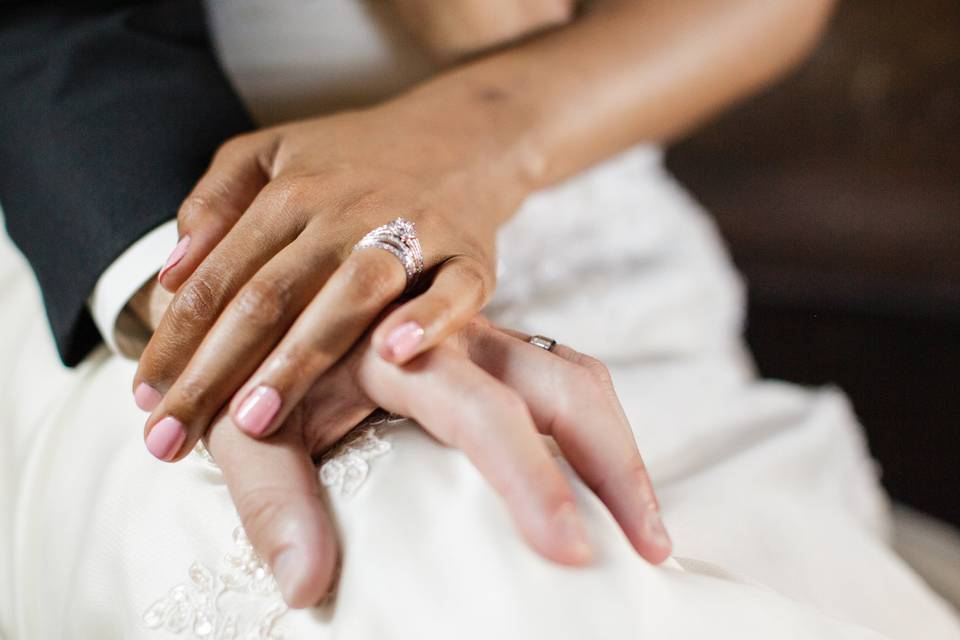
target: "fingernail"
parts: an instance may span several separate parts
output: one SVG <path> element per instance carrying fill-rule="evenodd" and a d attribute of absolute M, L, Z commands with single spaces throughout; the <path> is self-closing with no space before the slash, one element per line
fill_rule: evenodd
<path fill-rule="evenodd" d="M 404 360 L 412 355 L 423 340 L 424 330 L 417 322 L 409 321 L 395 328 L 386 338 L 385 345 L 395 360 Z"/>
<path fill-rule="evenodd" d="M 273 575 L 287 604 L 294 607 L 301 606 L 297 597 L 306 582 L 308 577 L 306 571 L 307 564 L 304 554 L 296 547 L 288 547 L 279 553 L 274 562 L 272 568 Z"/>
<path fill-rule="evenodd" d="M 179 263 L 186 253 L 190 243 L 190 236 L 185 234 L 179 241 L 171 253 L 162 267 L 158 275 L 158 280 L 162 280 L 165 274 Z"/>
<path fill-rule="evenodd" d="M 559 534 L 576 560 L 580 562 L 587 562 L 592 556 L 592 550 L 589 543 L 582 520 L 578 514 L 575 507 L 572 503 L 567 503 L 560 508 L 555 515 L 554 522 Z"/>
<path fill-rule="evenodd" d="M 261 385 L 253 390 L 241 404 L 236 413 L 237 425 L 244 431 L 251 435 L 258 436 L 264 433 L 282 405 L 282 399 L 278 392 L 272 387 Z"/>
<path fill-rule="evenodd" d="M 645 524 L 645 538 L 652 544 L 658 548 L 669 552 L 672 547 L 672 542 L 664 526 L 661 515 L 655 506 L 651 505 L 647 512 Z"/>
<path fill-rule="evenodd" d="M 150 453 L 160 460 L 169 461 L 177 454 L 186 437 L 186 432 L 181 422 L 172 416 L 166 416 L 154 425 L 146 437 L 146 446 Z"/>
<path fill-rule="evenodd" d="M 147 384 L 142 382 L 137 387 L 134 393 L 135 404 L 142 410 L 146 412 L 151 412 L 159 403 L 161 399 L 160 393 L 154 388 Z"/>

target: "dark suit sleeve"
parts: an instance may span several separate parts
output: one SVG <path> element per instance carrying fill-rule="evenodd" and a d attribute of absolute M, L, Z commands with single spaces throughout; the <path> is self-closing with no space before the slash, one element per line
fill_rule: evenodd
<path fill-rule="evenodd" d="M 116 257 L 148 231 L 176 215 L 179 204 L 202 173 L 220 142 L 253 126 L 249 116 L 218 65 L 210 41 L 200 0 L 170 0 L 158 2 L 72 2 L 0 2 L 0 200 L 9 234 L 28 259 L 38 279 L 52 330 L 62 360 L 72 367 L 101 340 L 85 305 L 98 278 Z"/>

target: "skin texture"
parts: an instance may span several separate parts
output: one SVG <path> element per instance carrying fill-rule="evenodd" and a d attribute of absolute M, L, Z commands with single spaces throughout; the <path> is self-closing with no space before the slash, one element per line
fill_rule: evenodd
<path fill-rule="evenodd" d="M 559 344 L 550 353 L 526 343 L 527 335 L 500 329 L 478 316 L 442 344 L 401 368 L 388 363 L 375 352 L 367 335 L 316 382 L 276 434 L 260 441 L 243 434 L 226 415 L 216 418 L 206 444 L 221 468 L 244 527 L 258 553 L 272 566 L 287 603 L 298 608 L 313 605 L 333 587 L 338 554 L 334 526 L 321 498 L 314 461 L 378 406 L 411 417 L 442 443 L 461 449 L 503 498 L 521 534 L 536 552 L 558 563 L 578 565 L 590 562 L 592 551 L 569 486 L 543 436 L 549 436 L 576 472 L 606 505 L 638 553 L 652 563 L 663 562 L 672 547 L 661 520 L 656 496 L 606 368 L 598 361 Z M 166 294 L 157 287 L 155 293 L 136 301 L 135 308 L 149 324 L 158 320 Z"/>
<path fill-rule="evenodd" d="M 433 345 L 479 312 L 493 286 L 496 223 L 517 208 L 522 193 L 499 173 L 507 168 L 479 137 L 443 132 L 411 113 L 403 120 L 384 110 L 345 114 L 268 129 L 235 140 L 225 146 L 180 213 L 180 233 L 191 238 L 188 252 L 176 266 L 162 273 L 161 284 L 178 291 L 142 357 L 135 383 L 145 382 L 164 396 L 147 422 L 147 432 L 170 415 L 184 425 L 188 437 L 172 458 L 180 457 L 203 434 L 220 408 L 233 397 L 232 414 L 253 390 L 264 385 L 278 393 L 283 403 L 261 436 L 273 431 L 321 374 L 343 355 L 406 287 L 406 275 L 398 259 L 381 250 L 349 251 L 367 231 L 393 219 L 398 211 L 415 223 L 424 241 L 424 259 L 432 280 L 426 291 L 391 314 L 387 326 L 417 321 L 424 345 Z M 465 139 L 452 148 L 443 141 L 457 135 Z M 265 184 L 250 203 L 251 184 Z M 463 153 L 470 139 L 477 140 L 470 153 Z M 488 192 L 486 184 L 501 184 L 504 188 Z M 228 203 L 242 194 L 242 205 Z"/>
<path fill-rule="evenodd" d="M 648 1 L 598 3 L 576 23 L 449 71 L 395 99 L 370 109 L 288 124 L 227 141 L 179 213 L 180 243 L 175 262 L 163 270 L 160 282 L 176 296 L 141 359 L 132 388 L 145 384 L 164 398 L 145 423 L 146 440 L 157 423 L 174 421 L 185 434 L 178 448 L 159 456 L 173 461 L 188 452 L 223 405 L 230 403 L 232 416 L 244 425 L 240 410 L 255 390 L 268 389 L 277 402 L 271 418 L 248 430 L 259 437 L 273 432 L 314 381 L 376 321 L 373 343 L 384 358 L 399 365 L 440 343 L 480 311 L 493 286 L 495 232 L 530 192 L 577 172 L 636 141 L 668 139 L 782 72 L 808 48 L 826 17 L 829 2 L 808 0 Z M 383 318 L 381 312 L 403 292 L 406 280 L 398 260 L 376 249 L 350 254 L 351 246 L 367 232 L 401 214 L 416 221 L 433 285 Z M 394 330 L 408 328 L 400 350 Z"/>
<path fill-rule="evenodd" d="M 501 47 L 550 29 L 569 24 L 574 16 L 574 0 L 446 0 L 442 2 L 427 0 L 392 0 L 398 16 L 406 26 L 438 61 L 449 63 L 497 47 Z"/>
<path fill-rule="evenodd" d="M 272 389 L 280 400 L 258 437 L 298 439 L 277 430 L 303 409 L 307 394 L 324 380 L 369 328 L 371 350 L 380 364 L 413 375 L 417 362 L 443 358 L 433 352 L 474 319 L 493 287 L 495 233 L 529 193 L 574 174 L 641 140 L 667 141 L 785 72 L 809 50 L 830 11 L 830 0 L 596 0 L 580 18 L 535 10 L 507 29 L 490 27 L 484 37 L 465 37 L 436 16 L 425 39 L 444 58 L 456 57 L 495 45 L 500 49 L 449 69 L 403 95 L 372 108 L 265 129 L 227 142 L 180 211 L 181 250 L 160 276 L 163 287 L 176 294 L 141 359 L 133 387 L 149 386 L 160 399 L 143 430 L 150 447 L 152 431 L 161 423 L 173 450 L 150 448 L 158 457 L 174 460 L 184 456 L 225 407 L 236 424 L 250 415 L 245 402 L 257 390 Z M 425 249 L 429 288 L 412 299 L 393 307 L 405 284 L 402 268 L 393 256 L 374 249 L 351 254 L 351 246 L 371 229 L 400 215 L 414 220 Z M 490 458 L 470 456 L 501 490 L 549 471 L 533 445 L 508 430 L 502 434 L 509 448 Z M 550 509 L 558 503 L 531 499 L 510 504 L 525 536 L 565 536 Z M 508 422 L 527 434 L 538 424 L 531 408 L 522 428 L 516 390 L 495 396 L 490 423 Z M 393 332 L 414 322 L 420 333 L 398 351 Z M 496 464 L 510 466 L 509 482 L 489 476 Z M 457 11 L 479 11 L 477 4 L 461 0 L 450 5 Z M 416 15 L 417 2 L 400 2 L 401 15 Z M 451 394 L 467 382 L 450 372 Z M 183 431 L 183 439 L 172 438 L 173 426 Z"/>

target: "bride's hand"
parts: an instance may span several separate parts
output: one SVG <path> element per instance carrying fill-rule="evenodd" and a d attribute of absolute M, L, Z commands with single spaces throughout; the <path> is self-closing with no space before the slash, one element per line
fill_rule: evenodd
<path fill-rule="evenodd" d="M 331 588 L 338 558 L 334 530 L 319 494 L 313 458 L 327 449 L 377 406 L 411 417 L 443 443 L 460 448 L 502 496 L 525 539 L 543 556 L 568 565 L 588 562 L 592 554 L 570 487 L 540 433 L 552 436 L 573 468 L 609 509 L 636 550 L 650 562 L 659 563 L 670 554 L 671 545 L 661 522 L 653 489 L 605 368 L 599 362 L 558 344 L 552 353 L 526 343 L 525 336 L 497 329 L 479 319 L 403 369 L 390 365 L 374 354 L 367 339 L 324 375 L 289 418 L 281 431 L 266 440 L 253 440 L 235 428 L 229 418 L 218 419 L 208 435 L 208 448 L 221 467 L 247 533 L 260 555 L 271 565 L 287 603 L 300 607 L 313 605 Z"/>
<path fill-rule="evenodd" d="M 241 136 L 225 144 L 178 214 L 180 242 L 158 277 L 163 286 L 176 294 L 140 360 L 133 387 L 138 398 L 161 398 L 144 426 L 147 446 L 156 457 L 172 461 L 186 454 L 223 406 L 232 401 L 231 416 L 248 432 L 262 437 L 276 429 L 323 372 L 338 360 L 404 290 L 407 280 L 401 261 L 386 251 L 371 249 L 351 253 L 352 246 L 369 231 L 400 216 L 414 221 L 422 245 L 429 288 L 383 318 L 372 338 L 379 355 L 398 365 L 439 343 L 476 314 L 494 287 L 495 236 L 498 225 L 515 211 L 525 195 L 521 170 L 484 127 L 488 125 L 439 107 L 430 109 L 420 100 L 400 99 L 376 108 L 288 124 Z"/>

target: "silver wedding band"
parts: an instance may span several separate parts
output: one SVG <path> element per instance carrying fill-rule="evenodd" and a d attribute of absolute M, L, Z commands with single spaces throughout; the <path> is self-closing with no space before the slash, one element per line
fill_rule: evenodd
<path fill-rule="evenodd" d="M 551 338 L 540 335 L 535 335 L 528 338 L 528 343 L 545 350 L 549 352 L 553 350 L 557 343 L 557 341 Z"/>
<path fill-rule="evenodd" d="M 421 246 L 416 234 L 415 226 L 413 222 L 400 217 L 369 232 L 354 245 L 353 250 L 355 252 L 363 249 L 374 248 L 386 251 L 396 257 L 401 263 L 405 271 L 407 279 L 407 290 L 412 286 L 423 271 L 424 263 Z"/>

